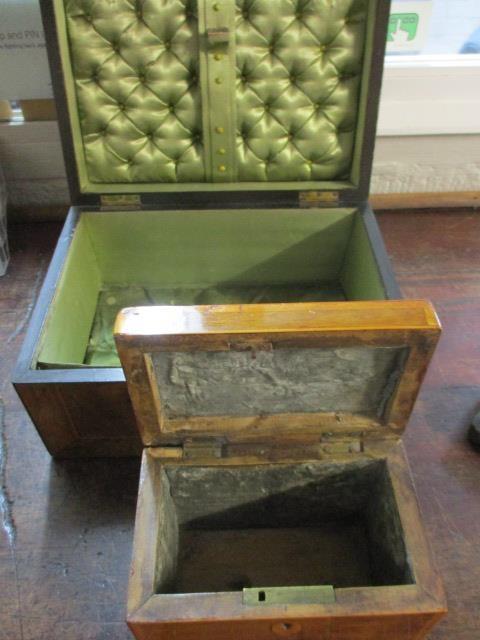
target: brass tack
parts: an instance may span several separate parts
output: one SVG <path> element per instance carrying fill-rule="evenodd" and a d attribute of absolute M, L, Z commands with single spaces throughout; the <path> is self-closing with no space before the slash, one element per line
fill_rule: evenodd
<path fill-rule="evenodd" d="M 223 148 L 219 148 L 218 150 L 218 154 L 223 155 L 225 155 L 226 154 L 226 150 Z"/>
<path fill-rule="evenodd" d="M 218 84 L 222 84 L 223 80 L 222 78 L 218 77 L 216 78 L 215 79 L 215 83 Z"/>
<path fill-rule="evenodd" d="M 216 3 L 214 3 L 212 7 L 214 11 L 218 12 L 219 10 L 220 12 L 220 5 L 217 1 Z"/>
<path fill-rule="evenodd" d="M 224 165 L 220 165 L 219 164 L 218 169 L 221 172 L 225 172 L 226 170 L 226 166 Z"/>
<path fill-rule="evenodd" d="M 224 132 L 224 127 L 220 126 L 217 126 L 215 129 L 216 133 L 221 134 L 225 133 Z"/>
<path fill-rule="evenodd" d="M 223 58 L 223 54 L 217 53 L 214 54 L 214 59 L 218 61 L 222 60 Z"/>

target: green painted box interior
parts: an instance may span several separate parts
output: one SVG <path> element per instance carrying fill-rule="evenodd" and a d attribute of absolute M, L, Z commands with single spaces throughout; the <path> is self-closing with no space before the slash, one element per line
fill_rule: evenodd
<path fill-rule="evenodd" d="M 382 299 L 386 297 L 380 274 L 360 212 L 355 209 L 319 209 L 309 210 L 150 211 L 126 212 L 83 212 L 80 216 L 43 330 L 35 364 L 36 368 L 56 368 L 94 366 L 117 367 L 119 363 L 112 336 L 113 323 L 118 310 L 128 306 L 159 304 L 194 304 L 362 300 Z"/>

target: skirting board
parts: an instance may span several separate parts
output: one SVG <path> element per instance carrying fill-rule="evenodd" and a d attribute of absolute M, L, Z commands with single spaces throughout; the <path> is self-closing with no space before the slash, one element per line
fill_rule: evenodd
<path fill-rule="evenodd" d="M 377 211 L 381 210 L 416 209 L 474 208 L 480 207 L 480 191 L 459 191 L 457 192 L 437 192 L 415 193 L 401 193 L 371 194 L 370 201 L 373 209 Z"/>

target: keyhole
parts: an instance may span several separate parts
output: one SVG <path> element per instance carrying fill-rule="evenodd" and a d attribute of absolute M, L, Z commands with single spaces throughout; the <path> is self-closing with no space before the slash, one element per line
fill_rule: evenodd
<path fill-rule="evenodd" d="M 272 628 L 273 633 L 281 638 L 286 638 L 290 640 L 300 640 L 301 636 L 302 629 L 300 624 L 295 622 L 294 623 L 286 622 L 278 622 L 273 625 Z"/>
<path fill-rule="evenodd" d="M 261 602 L 265 602 L 266 600 L 266 593 L 263 591 L 259 591 L 258 596 L 258 601 Z"/>

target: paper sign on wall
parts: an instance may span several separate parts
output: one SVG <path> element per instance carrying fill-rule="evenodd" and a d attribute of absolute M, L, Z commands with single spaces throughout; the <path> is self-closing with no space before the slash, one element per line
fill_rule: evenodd
<path fill-rule="evenodd" d="M 45 38 L 40 13 L 38 0 L 0 0 L 0 75 L 1 79 L 0 88 L 0 99 L 7 100 L 14 100 L 47 99 L 53 96 L 46 52 Z"/>

